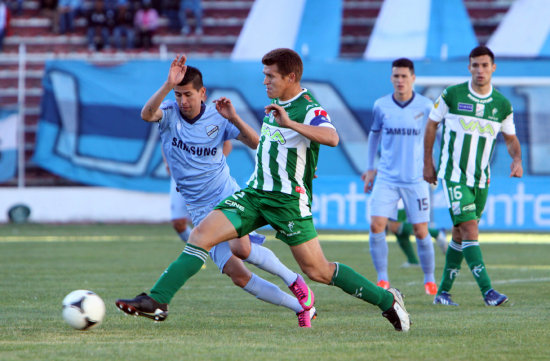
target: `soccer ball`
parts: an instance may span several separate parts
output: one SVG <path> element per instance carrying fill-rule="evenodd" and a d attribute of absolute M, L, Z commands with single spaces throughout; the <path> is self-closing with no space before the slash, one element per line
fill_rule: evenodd
<path fill-rule="evenodd" d="M 74 328 L 80 330 L 86 330 L 98 326 L 103 320 L 105 313 L 105 305 L 102 299 L 98 295 L 91 291 L 85 290 L 75 290 L 67 295 L 62 301 L 63 309 L 62 314 L 65 321 Z"/>

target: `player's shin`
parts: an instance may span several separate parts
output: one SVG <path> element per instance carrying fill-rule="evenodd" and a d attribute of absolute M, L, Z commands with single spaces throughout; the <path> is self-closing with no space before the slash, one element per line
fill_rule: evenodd
<path fill-rule="evenodd" d="M 477 241 L 463 241 L 462 246 L 464 257 L 483 295 L 492 288 L 490 279 L 483 260 L 481 249 Z"/>
<path fill-rule="evenodd" d="M 388 246 L 386 240 L 386 236 L 385 232 L 375 233 L 371 231 L 369 234 L 369 246 L 372 259 L 375 268 L 378 276 L 378 281 L 382 280 L 389 281 L 387 269 L 388 261 Z"/>
<path fill-rule="evenodd" d="M 435 260 L 433 244 L 430 235 L 428 235 L 422 239 L 416 238 L 417 243 L 417 247 L 418 253 L 420 260 L 421 267 L 424 273 L 424 283 L 431 282 L 435 282 L 434 274 L 435 266 Z"/>
<path fill-rule="evenodd" d="M 335 263 L 336 267 L 330 284 L 341 288 L 344 292 L 377 306 L 383 311 L 384 311 L 391 307 L 393 303 L 393 298 L 392 294 L 377 286 L 348 266 L 341 263 Z"/>
<path fill-rule="evenodd" d="M 177 291 L 184 285 L 186 281 L 199 271 L 206 260 L 208 256 L 208 252 L 202 248 L 189 244 L 187 244 L 180 256 L 168 267 L 157 281 L 151 290 L 149 296 L 160 303 L 169 303 Z"/>
<path fill-rule="evenodd" d="M 267 248 L 251 242 L 251 249 L 249 257 L 243 261 L 253 264 L 259 268 L 274 275 L 279 276 L 285 283 L 288 287 L 296 280 L 297 274 L 285 266 L 271 250 Z"/>
<path fill-rule="evenodd" d="M 257 298 L 263 301 L 279 306 L 283 306 L 292 310 L 296 313 L 302 311 L 302 307 L 297 300 L 297 299 L 282 291 L 280 288 L 256 275 L 252 273 L 252 277 L 243 289 Z"/>
<path fill-rule="evenodd" d="M 438 295 L 443 291 L 448 292 L 450 291 L 455 280 L 460 270 L 462 261 L 464 257 L 462 250 L 462 245 L 452 240 L 450 241 L 446 254 L 445 266 L 444 266 L 442 278 L 438 291 Z"/>
<path fill-rule="evenodd" d="M 407 258 L 407 262 L 410 264 L 415 265 L 419 264 L 419 260 L 416 256 L 414 249 L 410 241 L 409 236 L 409 235 L 403 236 L 405 235 L 396 235 L 397 241 L 398 246 L 401 248 Z"/>

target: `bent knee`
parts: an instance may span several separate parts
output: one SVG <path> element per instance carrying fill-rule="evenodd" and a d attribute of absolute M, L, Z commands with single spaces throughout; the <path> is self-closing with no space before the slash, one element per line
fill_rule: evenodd
<path fill-rule="evenodd" d="M 237 257 L 243 260 L 247 259 L 249 257 L 251 250 L 250 242 L 245 242 L 238 240 L 233 240 L 235 241 L 230 241 L 230 248 L 232 253 Z"/>
<path fill-rule="evenodd" d="M 327 263 L 326 267 L 320 268 L 302 268 L 302 270 L 307 276 L 307 277 L 313 281 L 324 284 L 328 284 L 331 282 L 334 272 L 331 268 L 329 263 Z"/>
<path fill-rule="evenodd" d="M 245 274 L 227 274 L 228 278 L 229 276 L 234 284 L 235 285 L 241 288 L 243 288 L 247 285 L 250 280 L 250 276 L 249 276 Z"/>
<path fill-rule="evenodd" d="M 204 229 L 199 224 L 198 226 L 193 228 L 189 236 L 188 243 L 200 247 L 204 249 L 210 250 L 211 247 L 207 244 L 207 237 L 205 237 Z"/>

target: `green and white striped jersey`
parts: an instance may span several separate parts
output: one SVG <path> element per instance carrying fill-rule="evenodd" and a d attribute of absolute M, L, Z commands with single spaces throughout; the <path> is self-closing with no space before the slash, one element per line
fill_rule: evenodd
<path fill-rule="evenodd" d="M 439 169 L 436 177 L 473 187 L 485 188 L 489 184 L 490 176 L 490 160 L 495 147 L 497 134 L 501 131 L 507 134 L 515 135 L 515 127 L 513 119 L 513 110 L 510 102 L 502 94 L 492 87 L 490 92 L 486 95 L 477 94 L 472 88 L 470 81 L 446 88 L 434 105 L 428 118 L 440 123 L 444 118 Z"/>
<path fill-rule="evenodd" d="M 310 211 L 312 196 L 312 182 L 317 164 L 320 144 L 312 141 L 299 133 L 291 129 L 280 127 L 271 113 L 264 117 L 261 131 L 260 140 L 256 155 L 256 163 L 254 171 L 248 182 L 248 186 L 259 190 L 285 193 L 299 198 L 303 217 Z M 272 102 L 281 106 L 285 109 L 291 120 L 308 125 L 317 126 L 324 126 L 334 128 L 327 113 L 307 89 L 303 89 L 296 97 L 287 101 L 282 101 L 273 98 Z"/>

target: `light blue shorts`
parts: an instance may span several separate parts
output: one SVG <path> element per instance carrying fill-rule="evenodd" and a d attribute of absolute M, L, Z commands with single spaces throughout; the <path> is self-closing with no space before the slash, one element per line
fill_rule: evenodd
<path fill-rule="evenodd" d="M 181 194 L 176 190 L 176 185 L 175 181 L 171 177 L 170 194 L 170 200 L 171 220 L 187 218 L 186 219 L 190 218 L 187 208 L 185 200 Z"/>
<path fill-rule="evenodd" d="M 194 208 L 190 205 L 187 209 L 194 225 L 198 225 L 214 208 L 221 201 L 232 194 L 240 188 L 234 179 L 231 179 L 231 182 L 227 185 L 225 190 L 220 195 L 217 201 L 205 206 Z M 225 241 L 215 246 L 209 251 L 209 255 L 222 274 L 225 265 L 232 255 L 230 248 L 229 242 Z M 266 237 L 255 232 L 251 232 L 249 235 L 251 242 L 262 245 Z M 180 194 L 180 198 L 184 198 Z"/>
<path fill-rule="evenodd" d="M 398 186 L 380 181 L 376 181 L 373 188 L 369 201 L 370 216 L 380 216 L 395 220 L 397 219 L 397 215 L 399 200 L 402 199 L 407 216 L 410 223 L 415 224 L 429 222 L 430 216 L 430 206 L 429 185 L 425 182 L 404 186 Z"/>

